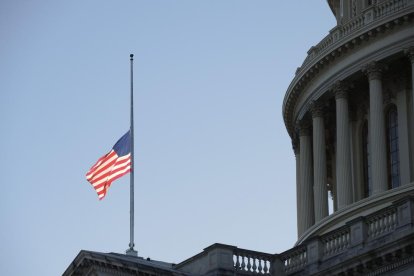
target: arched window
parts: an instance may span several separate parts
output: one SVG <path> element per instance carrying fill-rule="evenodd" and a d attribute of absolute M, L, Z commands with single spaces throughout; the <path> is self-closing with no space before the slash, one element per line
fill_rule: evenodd
<path fill-rule="evenodd" d="M 396 106 L 392 105 L 388 110 L 386 114 L 387 132 L 387 141 L 388 163 L 388 178 L 389 188 L 394 188 L 400 186 L 400 172 L 399 153 L 398 138 L 399 140 L 398 133 L 398 115 Z"/>
<path fill-rule="evenodd" d="M 366 119 L 362 127 L 362 140 L 363 158 L 363 162 L 364 184 L 364 197 L 369 197 L 372 193 L 372 186 L 371 169 L 370 154 L 369 147 L 370 149 L 369 141 L 368 124 Z"/>

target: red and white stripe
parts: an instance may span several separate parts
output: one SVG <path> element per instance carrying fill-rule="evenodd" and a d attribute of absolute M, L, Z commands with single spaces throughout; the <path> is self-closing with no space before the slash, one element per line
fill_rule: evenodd
<path fill-rule="evenodd" d="M 131 155 L 130 153 L 126 155 L 119 157 L 115 151 L 111 150 L 112 151 L 99 159 L 94 166 L 93 165 L 86 175 L 86 179 L 90 182 L 98 194 L 100 200 L 104 198 L 106 194 L 108 189 L 113 181 L 117 179 L 131 171 Z"/>

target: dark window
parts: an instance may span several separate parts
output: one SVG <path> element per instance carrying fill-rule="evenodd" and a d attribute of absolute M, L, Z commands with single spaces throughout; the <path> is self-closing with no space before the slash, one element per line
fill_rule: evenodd
<path fill-rule="evenodd" d="M 395 105 L 388 109 L 387 116 L 386 115 L 387 121 L 387 140 L 388 162 L 388 178 L 389 188 L 394 188 L 400 186 L 400 170 L 399 163 L 398 130 L 398 114 Z"/>
<path fill-rule="evenodd" d="M 364 197 L 369 197 L 372 193 L 372 185 L 371 170 L 370 153 L 369 149 L 370 147 L 369 142 L 368 125 L 367 121 L 365 121 L 362 128 L 362 141 L 363 157 L 363 161 L 364 183 Z"/>

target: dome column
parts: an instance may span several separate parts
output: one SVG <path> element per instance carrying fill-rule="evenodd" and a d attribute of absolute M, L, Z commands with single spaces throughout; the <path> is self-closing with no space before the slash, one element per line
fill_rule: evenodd
<path fill-rule="evenodd" d="M 303 228 L 302 223 L 302 214 L 300 213 L 302 201 L 301 203 L 301 197 L 300 190 L 301 192 L 300 181 L 300 151 L 299 142 L 300 141 L 296 140 L 291 144 L 293 144 L 293 148 L 295 156 L 296 168 L 296 195 L 297 215 L 297 227 L 298 239 L 300 235 Z"/>
<path fill-rule="evenodd" d="M 300 189 L 299 193 L 300 209 L 298 210 L 301 222 L 299 231 L 298 235 L 300 236 L 302 234 L 314 224 L 314 215 L 313 192 L 313 180 L 312 149 L 310 131 L 310 125 L 306 123 L 302 123 L 300 126 L 299 136 L 300 134 L 300 165 L 299 163 L 300 171 L 300 184 L 299 182 Z"/>
<path fill-rule="evenodd" d="M 336 160 L 336 172 L 337 198 L 338 210 L 340 210 L 352 203 L 353 198 L 352 193 L 351 157 L 350 148 L 350 130 L 349 117 L 348 94 L 347 87 L 341 82 L 337 82 L 334 86 L 336 105 L 336 139 L 337 143 Z"/>
<path fill-rule="evenodd" d="M 370 117 L 369 132 L 372 176 L 373 194 L 380 193 L 387 190 L 388 188 L 387 162 L 386 147 L 385 124 L 383 108 L 382 74 L 384 67 L 380 64 L 376 62 L 371 62 L 364 68 L 369 80 L 369 89 Z"/>
<path fill-rule="evenodd" d="M 315 222 L 319 221 L 328 215 L 327 179 L 326 158 L 325 126 L 324 122 L 322 105 L 319 103 L 313 103 L 311 110 L 312 114 L 313 130 L 313 155 L 314 189 L 314 198 L 315 218 Z"/>
<path fill-rule="evenodd" d="M 414 110 L 414 46 L 411 47 L 405 50 L 405 53 L 409 58 L 411 62 L 411 75 L 412 89 L 411 93 L 412 106 Z M 412 112 L 412 116 L 414 117 L 414 112 Z M 414 121 L 414 118 L 411 119 Z"/>
<path fill-rule="evenodd" d="M 399 158 L 400 180 L 400 185 L 405 185 L 410 184 L 410 155 L 408 127 L 409 126 L 408 121 L 407 98 L 407 77 L 404 73 L 397 81 L 396 90 L 397 88 L 396 96 L 396 100 L 398 119 L 398 139 L 399 144 L 398 146 L 399 150 L 398 152 Z"/>
<path fill-rule="evenodd" d="M 414 46 L 412 46 L 405 50 L 405 53 L 409 58 L 411 62 L 411 114 L 410 121 L 414 123 Z M 411 156 L 410 154 L 411 160 L 411 166 L 413 166 L 414 160 L 414 133 L 411 129 L 411 137 L 410 142 Z M 411 167 L 411 173 L 410 178 L 414 180 L 414 167 Z"/>

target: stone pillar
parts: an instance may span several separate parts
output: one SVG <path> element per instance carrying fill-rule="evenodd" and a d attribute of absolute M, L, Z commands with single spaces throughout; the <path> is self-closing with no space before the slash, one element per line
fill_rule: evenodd
<path fill-rule="evenodd" d="M 351 160 L 352 182 L 352 202 L 355 202 L 361 199 L 360 186 L 359 176 L 360 172 L 360 167 L 361 165 L 359 161 L 360 157 L 362 153 L 362 150 L 359 150 L 361 144 L 360 133 L 358 130 L 358 109 L 351 109 L 350 118 L 351 140 Z"/>
<path fill-rule="evenodd" d="M 357 121 L 354 126 L 354 139 L 352 147 L 353 147 L 354 158 L 354 162 L 353 173 L 355 174 L 354 178 L 356 182 L 354 198 L 354 202 L 358 201 L 364 198 L 364 187 L 363 152 L 362 129 L 368 108 L 365 104 L 360 104 L 356 112 L 355 117 Z"/>
<path fill-rule="evenodd" d="M 400 175 L 400 185 L 406 185 L 410 183 L 410 169 L 409 146 L 408 126 L 407 109 L 407 100 L 405 86 L 404 84 L 397 92 L 397 102 L 398 124 L 399 159 Z M 400 79 L 401 83 L 405 84 L 405 79 Z"/>
<path fill-rule="evenodd" d="M 392 203 L 397 206 L 397 229 L 400 231 L 409 230 L 411 233 L 414 226 L 414 198 L 409 195 Z"/>
<path fill-rule="evenodd" d="M 372 62 L 365 67 L 365 71 L 368 77 L 369 81 L 370 112 L 369 136 L 370 142 L 371 166 L 373 191 L 373 194 L 377 194 L 387 190 L 388 186 L 387 164 L 385 126 L 383 104 L 383 99 L 382 82 L 381 80 L 384 67 L 376 62 Z"/>
<path fill-rule="evenodd" d="M 300 190 L 299 194 L 300 198 L 300 207 L 299 211 L 302 223 L 301 224 L 301 228 L 299 232 L 299 237 L 308 229 L 314 224 L 314 215 L 313 192 L 313 185 L 312 152 L 311 145 L 310 126 L 307 124 L 302 124 L 300 127 L 300 184 Z"/>
<path fill-rule="evenodd" d="M 350 142 L 349 116 L 348 97 L 348 91 L 343 82 L 337 82 L 334 87 L 336 104 L 336 130 L 337 132 L 336 137 L 337 141 L 336 160 L 336 185 L 338 210 L 340 210 L 352 203 L 352 184 L 351 165 Z"/>
<path fill-rule="evenodd" d="M 411 89 L 411 114 L 409 122 L 411 122 L 412 125 L 414 121 L 414 46 L 411 47 L 405 50 L 405 53 L 409 58 L 411 62 L 411 84 L 412 82 Z M 414 180 L 414 132 L 412 129 L 409 134 L 410 140 L 410 146 L 409 144 L 411 155 L 410 153 L 411 161 L 411 172 L 410 179 Z"/>
<path fill-rule="evenodd" d="M 365 242 L 366 242 L 368 230 L 367 224 L 364 217 L 358 217 L 348 222 L 345 224 L 350 226 L 350 238 L 349 242 L 350 244 L 349 248 L 352 249 L 357 249 L 361 250 L 363 247 Z"/>
<path fill-rule="evenodd" d="M 317 274 L 318 271 L 319 273 L 319 267 L 323 254 L 324 246 L 319 237 L 314 237 L 314 238 L 308 241 L 307 244 L 307 271 L 310 275 Z"/>
<path fill-rule="evenodd" d="M 411 47 L 405 50 L 405 53 L 409 58 L 411 62 L 411 76 L 412 88 L 411 95 L 412 105 L 414 110 L 414 46 Z M 414 117 L 414 111 L 413 109 L 412 116 Z M 414 122 L 414 118 L 413 119 Z"/>
<path fill-rule="evenodd" d="M 297 215 L 297 231 L 298 239 L 300 235 L 303 228 L 302 223 L 302 214 L 300 213 L 302 201 L 301 203 L 301 197 L 300 190 L 301 192 L 300 181 L 300 150 L 299 141 L 296 140 L 292 142 L 295 156 L 296 164 L 296 195 Z"/>
<path fill-rule="evenodd" d="M 314 198 L 315 218 L 315 222 L 319 221 L 328 215 L 327 181 L 326 156 L 326 149 L 325 128 L 323 114 L 323 110 L 321 105 L 317 103 L 313 103 L 311 110 L 312 114 L 313 128 L 313 148 L 314 188 Z"/>
<path fill-rule="evenodd" d="M 286 274 L 284 267 L 284 263 L 281 260 L 279 255 L 277 254 L 275 254 L 273 259 L 271 263 L 271 268 L 270 275 L 275 276 L 285 276 Z"/>
<path fill-rule="evenodd" d="M 334 146 L 331 155 L 331 159 L 332 165 L 331 163 L 332 183 L 332 194 L 333 212 L 339 211 L 338 210 L 338 206 L 337 187 L 337 181 L 336 183 L 337 178 L 336 159 L 336 146 Z"/>

